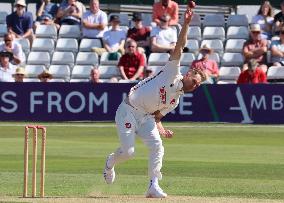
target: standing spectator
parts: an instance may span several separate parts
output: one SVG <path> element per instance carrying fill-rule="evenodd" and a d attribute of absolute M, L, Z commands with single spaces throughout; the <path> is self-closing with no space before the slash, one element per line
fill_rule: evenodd
<path fill-rule="evenodd" d="M 50 74 L 48 70 L 44 70 L 43 72 L 38 75 L 38 80 L 39 78 L 40 82 L 48 82 L 53 78 L 51 74 Z"/>
<path fill-rule="evenodd" d="M 57 14 L 58 7 L 56 3 L 52 3 L 51 0 L 39 0 L 41 1 L 36 4 L 36 8 L 37 12 L 36 13 L 37 19 L 35 20 L 40 21 L 42 20 L 42 16 L 46 14 L 48 14 L 52 16 L 52 19 L 53 21 L 56 16 L 56 12 Z"/>
<path fill-rule="evenodd" d="M 143 77 L 143 73 L 145 65 L 145 60 L 143 55 L 137 51 L 137 43 L 133 40 L 128 40 L 126 43 L 126 53 L 121 57 L 119 62 L 118 65 L 119 68 L 122 76 L 122 79 L 127 80 L 133 81 L 135 80 L 142 79 Z"/>
<path fill-rule="evenodd" d="M 258 65 L 257 61 L 255 59 L 251 59 L 248 63 L 248 69 L 242 72 L 239 76 L 238 81 L 237 79 L 237 84 L 250 84 L 265 83 L 267 82 L 267 78 L 266 75 Z"/>
<path fill-rule="evenodd" d="M 284 0 L 280 3 L 281 9 L 281 11 L 274 16 L 274 31 L 276 35 L 279 35 L 282 25 L 283 27 L 284 19 Z"/>
<path fill-rule="evenodd" d="M 272 35 L 272 28 L 274 19 L 273 16 L 273 9 L 269 1 L 264 1 L 261 5 L 257 15 L 252 18 L 252 23 L 257 24 L 259 24 L 262 31 L 261 35 L 262 39 L 271 39 Z"/>
<path fill-rule="evenodd" d="M 142 17 L 141 13 L 134 13 L 133 16 L 134 27 L 128 30 L 127 37 L 128 39 L 132 39 L 135 40 L 138 46 L 138 51 L 141 53 L 145 53 L 146 51 L 146 55 L 149 55 L 150 51 L 150 35 L 151 29 L 148 27 L 143 26 L 142 21 L 143 20 Z"/>
<path fill-rule="evenodd" d="M 280 32 L 280 40 L 273 40 L 271 44 L 271 59 L 273 63 L 274 66 L 284 66 L 284 28 L 283 26 Z"/>
<path fill-rule="evenodd" d="M 25 0 L 16 0 L 15 7 L 16 7 L 16 11 L 15 11 L 6 17 L 6 22 L 8 30 L 8 32 L 12 33 L 14 34 L 16 38 L 20 39 L 21 38 L 25 38 L 29 39 L 31 45 L 34 37 L 32 27 L 33 29 L 33 18 L 31 13 L 30 12 L 26 12 L 26 5 Z"/>
<path fill-rule="evenodd" d="M 266 54 L 268 49 L 268 45 L 267 40 L 263 39 L 261 39 L 261 32 L 260 25 L 258 24 L 251 24 L 250 29 L 250 39 L 249 39 L 244 43 L 243 50 L 243 54 L 245 58 L 245 63 L 243 67 L 243 70 L 246 70 L 248 68 L 247 64 L 250 59 L 256 59 L 256 60 L 258 63 L 260 68 L 266 73 L 267 71 L 266 58 Z"/>
<path fill-rule="evenodd" d="M 120 20 L 118 15 L 112 15 L 110 18 L 110 20 L 111 28 L 103 34 L 103 44 L 104 48 L 97 48 L 95 47 L 91 49 L 99 55 L 100 55 L 104 52 L 107 52 L 112 53 L 111 56 L 111 57 L 114 61 L 118 56 L 114 56 L 117 55 L 117 52 L 124 53 L 124 47 L 126 35 L 126 33 L 124 30 L 120 29 Z"/>
<path fill-rule="evenodd" d="M 12 76 L 15 72 L 16 68 L 13 64 L 10 63 L 11 58 L 12 60 L 13 54 L 11 52 L 5 51 L 1 51 L 0 54 L 0 82 L 14 82 L 14 80 Z"/>
<path fill-rule="evenodd" d="M 93 84 L 97 83 L 101 83 L 102 81 L 100 79 L 100 73 L 98 68 L 97 67 L 93 67 L 95 68 L 91 69 L 90 76 L 90 82 L 95 83 Z"/>
<path fill-rule="evenodd" d="M 12 33 L 8 33 L 4 35 L 4 42 L 0 44 L 0 51 L 7 51 L 12 53 L 13 55 L 12 59 L 12 63 L 16 65 L 24 62 L 25 60 L 25 56 L 23 51 L 22 48 L 21 44 L 20 44 L 14 40 L 14 35 Z"/>
<path fill-rule="evenodd" d="M 16 68 L 15 74 L 13 74 L 13 76 L 15 80 L 15 82 L 23 82 L 25 75 L 25 69 L 21 67 L 17 67 L 19 68 Z"/>
<path fill-rule="evenodd" d="M 163 53 L 167 52 L 170 53 L 174 50 L 177 40 L 177 35 L 176 30 L 175 30 L 170 27 L 169 26 L 170 16 L 166 14 L 161 17 L 160 18 L 160 25 L 154 28 L 153 29 L 151 32 L 150 37 L 151 35 L 151 51 L 154 52 Z"/>
<path fill-rule="evenodd" d="M 83 15 L 82 24 L 82 29 L 83 37 L 90 38 L 102 38 L 104 33 L 107 29 L 108 20 L 107 15 L 104 11 L 100 10 L 99 4 L 99 0 L 90 0 L 90 10 L 85 12 Z"/>
<path fill-rule="evenodd" d="M 83 12 L 85 11 L 85 6 L 80 2 L 76 0 L 68 0 L 67 2 L 65 1 L 62 2 L 59 8 L 56 16 L 59 20 L 60 25 L 66 24 L 69 25 L 80 25 Z"/>
<path fill-rule="evenodd" d="M 171 0 L 160 0 L 160 2 L 155 3 L 153 6 L 153 12 L 152 19 L 154 20 L 152 21 L 157 23 L 157 25 L 160 25 L 161 21 L 160 20 L 161 17 L 166 14 L 170 16 L 171 17 L 169 23 L 169 25 L 176 25 L 178 24 L 179 16 L 178 17 L 179 12 L 179 8 L 177 3 Z"/>
<path fill-rule="evenodd" d="M 204 44 L 200 50 L 201 58 L 202 59 L 196 60 L 195 60 L 192 62 L 191 69 L 201 69 L 205 71 L 207 75 L 208 76 L 210 77 L 208 81 L 210 83 L 214 83 L 219 75 L 219 70 L 216 61 L 209 59 L 210 54 L 214 53 L 213 52 L 213 50 L 209 47 L 210 46 L 205 44 L 205 46 Z"/>

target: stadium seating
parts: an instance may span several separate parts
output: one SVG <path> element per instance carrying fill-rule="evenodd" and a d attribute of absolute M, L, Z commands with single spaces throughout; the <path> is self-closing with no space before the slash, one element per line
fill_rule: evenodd
<path fill-rule="evenodd" d="M 248 24 L 249 26 L 248 19 L 247 15 L 229 15 L 227 21 L 227 27 L 234 26 L 246 26 L 247 28 Z"/>
<path fill-rule="evenodd" d="M 80 26 L 78 25 L 62 25 L 60 28 L 58 37 L 61 38 L 74 38 L 79 39 L 81 37 L 81 33 Z"/>
<path fill-rule="evenodd" d="M 238 67 L 221 67 L 219 70 L 219 80 L 231 80 L 236 81 L 238 78 L 241 72 L 240 68 Z"/>
<path fill-rule="evenodd" d="M 225 39 L 225 31 L 223 27 L 205 27 L 203 33 L 203 39 L 218 39 L 224 41 Z"/>
<path fill-rule="evenodd" d="M 26 65 L 25 67 L 25 71 L 28 78 L 37 78 L 38 75 L 43 72 L 46 68 L 44 65 Z"/>
<path fill-rule="evenodd" d="M 243 39 L 228 39 L 226 43 L 225 50 L 225 52 L 239 52 L 241 53 L 243 49 L 244 42 L 247 40 Z"/>
<path fill-rule="evenodd" d="M 55 51 L 52 57 L 52 59 L 51 64 L 54 65 L 70 65 L 68 66 L 72 69 L 74 65 L 75 61 L 75 58 L 73 52 L 61 52 Z"/>
<path fill-rule="evenodd" d="M 16 41 L 20 44 L 21 44 L 23 50 L 26 55 L 28 55 L 30 52 L 30 41 L 28 39 L 24 38 L 19 38 L 21 39 L 15 39 L 15 41 Z"/>
<path fill-rule="evenodd" d="M 237 66 L 239 67 L 243 65 L 244 59 L 242 54 L 240 53 L 229 53 L 225 52 L 221 60 L 221 66 Z"/>
<path fill-rule="evenodd" d="M 23 81 L 26 82 L 39 82 L 41 81 L 37 78 L 24 78 Z"/>
<path fill-rule="evenodd" d="M 202 37 L 201 30 L 201 28 L 197 26 L 190 26 L 189 29 L 187 37 L 189 39 L 195 39 L 200 41 Z"/>
<path fill-rule="evenodd" d="M 101 56 L 100 61 L 100 65 L 117 65 L 121 56 L 120 52 L 119 54 L 118 52 L 118 56 L 117 60 L 109 60 L 108 58 L 109 54 L 108 52 L 104 52 Z"/>
<path fill-rule="evenodd" d="M 57 39 L 57 29 L 55 25 L 37 25 L 36 29 L 35 34 L 37 38 L 50 38 Z"/>
<path fill-rule="evenodd" d="M 83 38 L 81 41 L 79 49 L 80 52 L 91 52 L 93 47 L 97 47 L 100 48 L 102 47 L 102 43 L 100 39 L 93 39 Z"/>
<path fill-rule="evenodd" d="M 6 24 L 6 16 L 9 14 L 5 11 L 0 11 L 0 24 Z"/>
<path fill-rule="evenodd" d="M 78 41 L 76 39 L 72 38 L 59 38 L 57 41 L 57 42 L 56 46 L 55 51 L 72 52 L 76 55 L 78 51 Z"/>
<path fill-rule="evenodd" d="M 273 66 L 269 67 L 269 68 L 267 72 L 267 80 L 270 82 L 282 82 L 283 84 L 284 78 L 284 66 L 280 67 Z"/>
<path fill-rule="evenodd" d="M 36 38 L 33 42 L 32 46 L 31 51 L 38 51 L 49 52 L 51 55 L 54 51 L 55 43 L 53 39 L 47 38 Z"/>
<path fill-rule="evenodd" d="M 204 40 L 201 42 L 201 46 L 202 48 L 205 44 L 210 46 L 214 51 L 215 52 L 220 53 L 218 54 L 222 54 L 224 52 L 223 47 L 223 42 L 221 40 L 217 39 L 213 40 Z"/>
<path fill-rule="evenodd" d="M 76 65 L 93 65 L 93 66 L 98 64 L 99 62 L 98 55 L 96 53 L 92 52 L 80 52 L 77 54 L 76 61 Z"/>
<path fill-rule="evenodd" d="M 148 60 L 148 65 L 155 66 L 155 65 L 160 66 L 162 66 L 166 64 L 169 59 L 169 56 L 171 56 L 167 53 L 151 53 Z"/>
<path fill-rule="evenodd" d="M 3 37 L 6 32 L 7 34 L 7 28 L 6 24 L 0 24 L 0 37 Z"/>
<path fill-rule="evenodd" d="M 225 20 L 224 15 L 220 14 L 209 14 L 205 15 L 203 22 L 203 27 L 210 26 L 214 26 L 225 27 Z"/>
<path fill-rule="evenodd" d="M 184 75 L 189 71 L 190 67 L 188 66 L 180 66 L 180 72 L 183 76 Z"/>
<path fill-rule="evenodd" d="M 69 81 L 70 77 L 70 69 L 68 65 L 51 65 L 49 68 L 50 75 L 51 73 L 53 77 L 55 79 L 63 79 L 65 81 Z"/>
<path fill-rule="evenodd" d="M 99 66 L 99 70 L 101 78 L 102 79 L 109 79 L 113 77 L 120 77 L 120 72 L 118 68 L 116 67 L 118 66 Z"/>
<path fill-rule="evenodd" d="M 29 53 L 27 61 L 27 64 L 32 65 L 46 65 L 44 66 L 49 67 L 50 63 L 50 56 L 49 52 L 35 52 L 33 51 Z"/>
<path fill-rule="evenodd" d="M 248 39 L 249 37 L 249 31 L 247 27 L 243 26 L 232 26 L 228 28 L 227 33 L 227 39 Z"/>
<path fill-rule="evenodd" d="M 199 44 L 198 40 L 193 39 L 189 39 L 187 42 L 186 47 L 187 47 L 189 52 L 192 53 L 197 54 L 199 51 Z"/>
<path fill-rule="evenodd" d="M 192 53 L 182 53 L 180 63 L 181 66 L 190 66 L 195 59 L 195 55 Z"/>
<path fill-rule="evenodd" d="M 220 61 L 220 57 L 218 53 L 215 52 L 209 55 L 209 59 L 216 61 L 219 66 Z M 200 54 L 199 53 L 197 59 L 201 59 L 202 55 Z"/>
<path fill-rule="evenodd" d="M 89 79 L 81 79 L 73 78 L 69 81 L 71 82 L 75 82 L 73 83 L 80 82 L 89 82 Z"/>
<path fill-rule="evenodd" d="M 94 67 L 90 65 L 75 65 L 73 68 L 71 78 L 74 79 L 88 79 L 90 76 L 91 69 Z"/>

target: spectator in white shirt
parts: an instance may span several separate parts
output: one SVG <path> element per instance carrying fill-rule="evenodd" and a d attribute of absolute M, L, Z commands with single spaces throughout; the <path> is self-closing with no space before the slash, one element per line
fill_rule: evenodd
<path fill-rule="evenodd" d="M 170 17 L 167 13 L 160 18 L 160 25 L 157 27 L 153 28 L 150 35 L 151 39 L 151 48 L 152 52 L 164 53 L 166 52 L 170 53 L 174 50 L 177 40 L 177 31 L 170 27 L 169 26 Z"/>
<path fill-rule="evenodd" d="M 90 0 L 90 10 L 85 12 L 83 15 L 82 20 L 82 29 L 83 37 L 88 38 L 102 38 L 104 33 L 107 29 L 108 19 L 107 20 L 107 15 L 104 11 L 100 10 L 99 4 L 99 0 Z"/>
<path fill-rule="evenodd" d="M 13 73 L 14 75 L 16 67 L 12 64 L 10 62 L 11 58 L 12 60 L 13 54 L 11 52 L 5 51 L 1 51 L 0 54 L 0 82 L 14 82 Z"/>
<path fill-rule="evenodd" d="M 7 51 L 12 53 L 13 54 L 11 62 L 16 65 L 21 63 L 25 62 L 25 56 L 23 51 L 22 48 L 21 44 L 14 40 L 14 35 L 12 33 L 8 33 L 4 35 L 4 43 L 3 41 L 0 45 L 0 51 Z"/>

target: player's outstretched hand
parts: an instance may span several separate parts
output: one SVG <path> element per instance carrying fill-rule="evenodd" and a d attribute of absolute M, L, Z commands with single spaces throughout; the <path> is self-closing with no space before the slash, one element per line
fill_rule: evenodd
<path fill-rule="evenodd" d="M 168 138 L 172 138 L 174 134 L 173 131 L 169 130 L 166 130 L 166 129 L 161 133 L 163 137 Z"/>
<path fill-rule="evenodd" d="M 193 14 L 192 8 L 188 6 L 187 5 L 187 10 L 185 11 L 184 18 L 184 22 L 185 24 L 189 24 L 191 21 Z"/>

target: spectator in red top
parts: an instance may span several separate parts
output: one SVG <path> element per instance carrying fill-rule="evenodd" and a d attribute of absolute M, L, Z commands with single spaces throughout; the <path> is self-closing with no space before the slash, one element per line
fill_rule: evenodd
<path fill-rule="evenodd" d="M 250 84 L 265 83 L 267 82 L 267 78 L 266 75 L 258 65 L 257 61 L 255 59 L 251 59 L 248 63 L 248 69 L 242 72 L 239 76 L 238 81 L 237 79 L 237 84 Z"/>
<path fill-rule="evenodd" d="M 192 63 L 191 68 L 205 70 L 208 76 L 208 82 L 210 83 L 214 83 L 214 82 L 219 75 L 219 70 L 216 61 L 209 59 L 210 54 L 214 53 L 213 52 L 213 50 L 209 47 L 211 46 L 204 44 L 200 50 L 200 55 L 201 53 L 202 58 L 198 60 L 194 60 Z"/>
<path fill-rule="evenodd" d="M 171 0 L 160 0 L 160 2 L 155 3 L 153 6 L 153 13 L 152 17 L 153 21 L 157 23 L 159 26 L 160 22 L 160 18 L 164 15 L 166 14 L 170 16 L 171 18 L 170 22 L 169 20 L 169 25 L 176 25 L 178 24 L 179 16 L 178 18 L 179 9 L 178 4 L 175 2 Z"/>
<path fill-rule="evenodd" d="M 143 26 L 142 21 L 143 20 L 142 17 L 141 13 L 134 13 L 133 16 L 134 27 L 128 30 L 127 37 L 128 39 L 132 39 L 136 41 L 138 46 L 138 51 L 141 53 L 149 53 L 150 49 L 149 47 L 150 45 L 150 34 L 151 30 L 150 27 L 147 27 Z"/>
<path fill-rule="evenodd" d="M 118 65 L 119 68 L 122 76 L 122 79 L 127 80 L 131 80 L 131 81 L 140 79 L 143 77 L 143 73 L 145 64 L 145 60 L 143 55 L 137 51 L 137 43 L 133 40 L 128 40 L 126 43 L 126 52 L 120 59 Z"/>
<path fill-rule="evenodd" d="M 250 27 L 250 39 L 245 42 L 244 45 L 243 50 L 243 54 L 245 58 L 245 63 L 243 67 L 243 70 L 245 70 L 249 67 L 248 66 L 247 64 L 250 59 L 255 59 L 258 63 L 260 68 L 266 73 L 267 71 L 266 58 L 266 54 L 268 50 L 268 45 L 267 40 L 263 39 L 261 39 L 261 29 L 259 24 L 252 24 Z"/>

